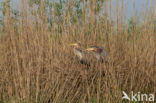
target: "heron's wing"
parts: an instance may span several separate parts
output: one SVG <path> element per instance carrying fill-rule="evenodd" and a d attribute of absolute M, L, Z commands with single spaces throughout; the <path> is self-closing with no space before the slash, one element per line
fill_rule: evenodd
<path fill-rule="evenodd" d="M 108 54 L 106 50 L 103 48 L 102 57 L 103 55 L 104 61 L 108 61 L 108 57 L 107 59 Z"/>

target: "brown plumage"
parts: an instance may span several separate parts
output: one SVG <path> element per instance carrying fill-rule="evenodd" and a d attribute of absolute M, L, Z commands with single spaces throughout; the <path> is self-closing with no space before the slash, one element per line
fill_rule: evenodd
<path fill-rule="evenodd" d="M 83 67 L 83 65 L 87 66 L 87 69 L 90 65 L 90 64 L 88 60 L 87 54 L 84 50 L 80 48 L 80 44 L 78 43 L 74 43 L 70 45 L 73 46 L 73 50 L 75 55 L 79 58 L 79 60 L 82 65 Z"/>
<path fill-rule="evenodd" d="M 99 61 L 103 63 L 104 62 L 108 62 L 107 55 L 108 55 L 106 50 L 102 47 L 96 46 L 90 46 L 92 47 L 85 49 L 88 51 L 92 51 L 93 54 L 95 58 Z"/>

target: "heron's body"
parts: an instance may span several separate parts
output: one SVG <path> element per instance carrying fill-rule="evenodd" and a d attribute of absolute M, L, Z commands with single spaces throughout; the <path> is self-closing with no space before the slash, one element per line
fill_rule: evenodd
<path fill-rule="evenodd" d="M 85 51 L 83 49 L 82 50 L 78 44 L 73 44 L 74 47 L 73 48 L 74 53 L 79 59 L 80 63 L 86 65 L 88 69 L 88 66 L 90 66 L 90 63 L 88 61 L 87 55 Z"/>
<path fill-rule="evenodd" d="M 88 61 L 87 60 L 87 56 L 86 52 L 79 48 L 74 48 L 74 53 L 80 60 L 81 65 L 82 64 L 89 65 Z"/>
<path fill-rule="evenodd" d="M 74 54 L 76 55 L 81 59 L 85 59 L 86 55 L 85 54 L 80 48 L 74 48 Z"/>
<path fill-rule="evenodd" d="M 92 46 L 86 50 L 92 51 L 93 54 L 96 59 L 101 62 L 107 62 L 108 61 L 107 57 L 108 53 L 107 52 L 103 47 L 95 46 Z"/>

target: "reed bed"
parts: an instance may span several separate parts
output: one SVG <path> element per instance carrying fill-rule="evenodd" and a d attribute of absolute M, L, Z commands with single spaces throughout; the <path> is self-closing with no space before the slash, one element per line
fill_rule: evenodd
<path fill-rule="evenodd" d="M 81 16 L 76 14 L 77 12 L 73 12 L 70 7 L 75 4 L 75 0 L 65 3 L 62 8 L 61 15 L 57 7 L 48 9 L 47 11 L 45 2 L 41 0 L 38 6 L 39 10 L 38 12 L 35 5 L 29 5 L 30 1 L 21 2 L 21 12 L 18 21 L 14 20 L 11 14 L 12 9 L 7 1 L 6 4 L 6 14 L 4 18 L 4 22 L 2 31 L 0 35 L 0 102 L 5 103 L 116 103 L 127 102 L 122 100 L 122 91 L 129 93 L 132 91 L 146 93 L 156 93 L 156 34 L 154 21 L 155 17 L 153 13 L 150 19 L 148 18 L 143 22 L 137 24 L 137 19 L 135 19 L 133 24 L 123 24 L 124 15 L 122 7 L 118 6 L 118 13 L 120 14 L 117 18 L 117 23 L 113 23 L 111 19 L 111 13 L 106 9 L 113 8 L 110 1 L 109 7 L 106 1 L 98 5 L 100 6 L 104 5 L 104 15 L 97 17 L 98 13 L 97 14 L 98 7 L 95 2 L 83 0 L 82 4 Z M 81 67 L 77 57 L 74 56 L 72 49 L 69 44 L 75 42 L 81 42 L 81 47 L 86 48 L 92 45 L 104 46 L 108 52 L 109 64 L 100 64 L 92 62 L 91 66 L 87 71 Z M 53 19 L 50 27 L 48 17 Z M 48 15 L 51 9 L 52 15 Z M 82 5 L 87 2 L 87 6 Z M 55 5 L 59 5 L 56 2 Z"/>

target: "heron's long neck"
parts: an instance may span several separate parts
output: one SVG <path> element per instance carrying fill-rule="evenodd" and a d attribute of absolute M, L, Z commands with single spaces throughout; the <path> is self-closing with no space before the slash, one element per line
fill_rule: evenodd
<path fill-rule="evenodd" d="M 77 55 L 81 60 L 83 57 L 82 50 L 79 48 L 74 48 L 74 52 L 76 56 Z"/>

